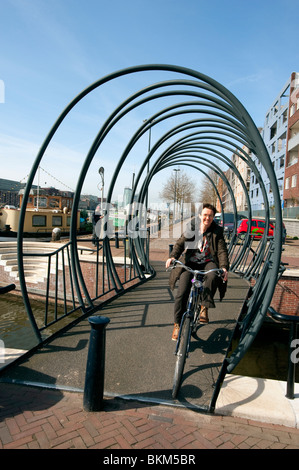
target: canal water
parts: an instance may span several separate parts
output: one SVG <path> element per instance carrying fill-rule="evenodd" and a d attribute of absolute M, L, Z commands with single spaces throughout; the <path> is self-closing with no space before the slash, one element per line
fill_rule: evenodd
<path fill-rule="evenodd" d="M 37 345 L 37 339 L 28 317 L 22 297 L 14 294 L 7 293 L 0 296 L 0 339 L 4 342 L 5 348 L 23 350 L 29 350 Z M 44 323 L 45 302 L 32 300 L 30 302 L 34 317 L 38 327 L 41 327 Z M 69 318 L 60 321 L 45 330 L 42 334 L 43 340 L 70 322 Z M 49 315 L 51 317 L 51 304 L 48 309 Z M 61 312 L 58 307 L 57 311 L 58 317 Z"/>
<path fill-rule="evenodd" d="M 15 349 L 28 350 L 35 346 L 37 342 L 37 340 L 33 331 L 27 315 L 22 297 L 7 293 L 0 296 L 0 339 L 4 342 L 5 348 Z M 42 310 L 42 305 L 36 305 L 35 309 L 40 311 L 40 317 Z"/>
<path fill-rule="evenodd" d="M 27 351 L 37 345 L 37 339 L 34 333 L 26 311 L 22 297 L 15 294 L 8 293 L 0 295 L 0 341 L 3 341 L 5 348 L 21 350 Z M 44 323 L 45 302 L 40 301 L 30 300 L 31 307 L 33 312 L 36 323 L 40 328 Z M 49 336 L 64 326 L 69 323 L 69 319 L 58 321 L 58 323 L 46 329 L 42 336 L 44 338 Z M 52 237 L 40 237 L 38 238 L 28 238 L 27 241 L 50 242 Z M 15 237 L 0 237 L 0 242 L 5 241 L 16 241 Z M 49 306 L 49 317 L 51 314 L 51 306 Z M 59 305 L 57 311 L 58 317 L 60 312 Z M 67 239 L 67 237 L 61 237 L 61 239 Z"/>

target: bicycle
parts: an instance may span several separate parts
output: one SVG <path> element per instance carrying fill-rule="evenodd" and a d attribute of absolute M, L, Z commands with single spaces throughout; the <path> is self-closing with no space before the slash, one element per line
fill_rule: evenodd
<path fill-rule="evenodd" d="M 171 269 L 174 269 L 177 265 L 182 267 L 193 274 L 193 277 L 191 281 L 191 288 L 187 304 L 187 311 L 183 314 L 181 322 L 175 351 L 176 359 L 175 369 L 173 382 L 172 397 L 174 400 L 177 396 L 182 382 L 182 377 L 186 359 L 188 357 L 190 344 L 191 334 L 192 336 L 196 335 L 198 318 L 200 313 L 200 304 L 201 294 L 203 290 L 203 279 L 205 275 L 211 272 L 217 272 L 220 278 L 224 271 L 221 269 L 215 268 L 208 271 L 194 270 L 184 264 L 178 260 L 175 260 L 172 264 Z"/>

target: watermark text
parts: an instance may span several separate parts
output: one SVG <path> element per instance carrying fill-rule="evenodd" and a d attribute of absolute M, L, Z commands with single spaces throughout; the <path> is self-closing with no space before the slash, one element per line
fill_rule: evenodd
<path fill-rule="evenodd" d="M 294 349 L 291 354 L 290 358 L 292 363 L 295 364 L 297 364 L 299 361 L 299 339 L 293 339 L 291 343 L 291 348 L 295 348 Z"/>
<path fill-rule="evenodd" d="M 183 233 L 188 241 L 188 248 L 196 248 L 201 237 L 200 228 L 200 220 L 198 216 L 202 210 L 202 203 L 186 203 L 181 206 L 170 207 L 166 208 L 164 204 L 156 204 L 147 209 L 145 205 L 138 203 L 129 204 L 126 209 L 117 211 L 113 205 L 108 203 L 103 210 L 98 213 L 101 218 L 95 223 L 94 228 L 96 236 L 100 239 L 107 237 L 111 239 L 115 237 L 116 231 L 121 239 L 128 237 L 133 239 L 140 238 L 157 238 L 159 237 L 164 239 L 173 238 L 178 239 Z"/>

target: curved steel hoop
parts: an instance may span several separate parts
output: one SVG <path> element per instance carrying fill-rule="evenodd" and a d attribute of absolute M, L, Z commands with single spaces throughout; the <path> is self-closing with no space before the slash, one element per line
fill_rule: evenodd
<path fill-rule="evenodd" d="M 215 80 L 197 71 L 183 67 L 165 64 L 150 64 L 126 68 L 108 75 L 91 84 L 69 103 L 58 118 L 41 146 L 29 176 L 20 213 L 18 237 L 18 256 L 20 283 L 27 312 L 40 342 L 41 336 L 31 308 L 24 271 L 24 228 L 26 209 L 31 187 L 41 162 L 58 129 L 74 108 L 87 96 L 104 85 L 124 78 L 161 76 L 166 74 L 167 78 L 144 86 L 133 93 L 117 106 L 101 126 L 83 161 L 74 196 L 68 250 L 70 277 L 80 306 L 85 313 L 96 309 L 95 299 L 100 295 L 92 295 L 84 277 L 79 257 L 76 222 L 81 192 L 90 166 L 96 154 L 117 124 L 131 113 L 146 105 L 155 105 L 157 109 L 149 117 L 130 137 L 115 167 L 107 193 L 107 204 L 111 202 L 119 175 L 132 151 L 146 133 L 163 125 L 163 131 L 145 155 L 142 161 L 132 189 L 132 202 L 139 189 L 138 202 L 144 204 L 149 186 L 157 174 L 166 168 L 177 165 L 189 167 L 208 176 L 208 169 L 215 171 L 229 190 L 235 214 L 237 210 L 235 196 L 222 166 L 230 168 L 239 181 L 246 195 L 249 217 L 251 216 L 251 208 L 245 182 L 234 164 L 227 155 L 236 151 L 254 174 L 260 185 L 265 205 L 266 223 L 269 224 L 269 206 L 267 196 L 260 173 L 252 158 L 253 154 L 269 177 L 274 199 L 276 226 L 282 228 L 281 200 L 275 173 L 269 156 L 259 131 L 244 107 L 232 93 Z M 254 261 L 244 268 L 251 247 L 248 236 L 240 250 L 237 245 L 238 241 L 234 235 L 230 241 L 231 268 L 248 279 L 259 278 L 249 302 L 242 337 L 239 345 L 230 358 L 229 370 L 232 370 L 251 344 L 265 316 L 271 301 L 280 271 L 280 261 L 282 242 L 282 229 L 277 231 L 270 250 L 265 236 L 261 242 Z M 146 273 L 153 274 L 148 257 L 148 246 L 138 233 L 136 238 L 129 241 L 132 269 L 140 282 L 145 280 Z M 114 292 L 118 294 L 124 290 L 124 284 L 111 252 L 111 240 L 106 234 L 102 242 L 103 252 L 102 264 Z"/>

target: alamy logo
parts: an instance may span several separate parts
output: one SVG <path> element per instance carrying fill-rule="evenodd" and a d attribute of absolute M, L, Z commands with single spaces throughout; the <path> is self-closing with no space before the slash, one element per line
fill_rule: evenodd
<path fill-rule="evenodd" d="M 299 361 L 299 339 L 293 339 L 291 343 L 291 348 L 297 348 L 293 350 L 290 357 L 293 364 L 297 364 Z"/>
<path fill-rule="evenodd" d="M 3 80 L 0 80 L 0 103 L 4 103 L 5 101 L 5 85 Z"/>
<path fill-rule="evenodd" d="M 292 92 L 290 100 L 293 104 L 297 104 L 299 99 L 299 79 L 297 78 L 294 80 L 292 80 L 290 85 Z M 297 108 L 298 110 L 298 107 Z"/>

